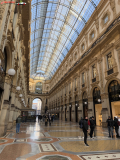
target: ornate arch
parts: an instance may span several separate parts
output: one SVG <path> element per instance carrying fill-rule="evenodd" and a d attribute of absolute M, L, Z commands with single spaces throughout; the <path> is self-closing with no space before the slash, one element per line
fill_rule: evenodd
<path fill-rule="evenodd" d="M 120 84 L 120 80 L 118 78 L 114 77 L 114 78 L 108 80 L 105 85 L 105 93 L 108 93 L 108 88 L 110 83 L 114 80 L 118 81 L 119 85 Z"/>
<path fill-rule="evenodd" d="M 5 43 L 4 50 L 6 47 L 7 60 L 7 66 L 6 71 L 7 73 L 8 69 L 12 68 L 12 47 L 10 43 L 10 41 L 6 40 Z M 3 50 L 3 52 L 4 52 L 4 51 Z"/>
<path fill-rule="evenodd" d="M 100 90 L 100 94 L 101 92 L 101 87 L 97 85 L 94 85 L 94 87 L 92 87 L 90 93 L 90 97 L 93 97 L 93 92 L 96 87 Z"/>

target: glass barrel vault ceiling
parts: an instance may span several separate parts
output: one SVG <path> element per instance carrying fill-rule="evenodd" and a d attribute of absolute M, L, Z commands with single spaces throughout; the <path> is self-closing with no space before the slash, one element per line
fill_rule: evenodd
<path fill-rule="evenodd" d="M 101 0 L 32 0 L 31 15 L 32 13 L 31 20 L 31 43 L 30 48 L 31 46 L 30 55 L 30 78 L 34 79 L 38 79 L 47 80 L 51 79 L 54 74 L 63 60 L 75 41 L 82 30 L 95 9 L 98 4 Z"/>

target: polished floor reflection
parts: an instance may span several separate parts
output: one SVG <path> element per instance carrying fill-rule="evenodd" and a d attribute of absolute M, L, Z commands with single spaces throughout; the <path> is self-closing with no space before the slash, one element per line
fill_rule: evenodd
<path fill-rule="evenodd" d="M 77 123 L 60 121 L 54 121 L 51 126 L 45 126 L 44 122 L 35 122 L 37 123 L 31 122 L 23 123 L 21 124 L 20 133 L 16 135 L 16 129 L 14 126 L 12 130 L 8 130 L 6 136 L 0 138 L 0 160 L 81 160 L 86 160 L 90 159 L 95 160 L 100 159 L 98 160 L 109 159 L 114 160 L 120 158 L 119 149 L 120 151 L 120 139 L 117 139 L 114 132 L 114 139 L 108 138 L 108 132 L 106 128 L 96 127 L 96 136 L 94 139 L 90 139 L 88 135 L 88 141 L 89 147 L 84 146 L 83 138 L 80 138 L 81 133 L 80 132 L 79 126 Z"/>

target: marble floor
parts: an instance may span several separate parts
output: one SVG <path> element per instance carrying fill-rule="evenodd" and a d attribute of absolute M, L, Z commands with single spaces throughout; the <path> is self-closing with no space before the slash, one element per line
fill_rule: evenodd
<path fill-rule="evenodd" d="M 88 141 L 89 147 L 84 146 L 83 138 L 81 138 L 82 133 L 80 131 L 78 123 L 59 121 L 55 121 L 50 125 L 52 126 L 46 126 L 45 127 L 44 122 L 35 122 L 37 123 L 32 122 L 22 123 L 20 129 L 20 133 L 16 135 L 16 129 L 14 126 L 12 130 L 8 130 L 6 135 L 5 136 L 0 138 L 0 160 L 91 160 L 120 160 L 120 139 L 115 138 L 115 132 L 114 134 L 114 138 L 108 138 L 108 134 L 107 129 L 99 127 L 96 127 L 96 136 L 94 139 L 90 139 L 88 135 Z"/>

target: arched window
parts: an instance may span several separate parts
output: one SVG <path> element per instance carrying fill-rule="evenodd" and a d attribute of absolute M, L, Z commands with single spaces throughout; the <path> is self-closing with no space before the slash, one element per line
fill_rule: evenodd
<path fill-rule="evenodd" d="M 99 88 L 95 87 L 93 91 L 93 101 L 96 105 L 97 104 L 101 103 L 101 97 Z"/>
<path fill-rule="evenodd" d="M 118 81 L 115 80 L 111 82 L 109 86 L 109 92 L 117 92 L 115 91 L 119 90 L 119 85 Z"/>
<path fill-rule="evenodd" d="M 120 86 L 118 82 L 118 81 L 115 80 L 110 83 L 108 88 L 109 96 L 110 101 L 119 101 L 120 99 Z"/>
<path fill-rule="evenodd" d="M 43 83 L 40 82 L 36 83 L 35 93 L 42 94 L 42 84 Z"/>
<path fill-rule="evenodd" d="M 83 94 L 83 99 L 87 99 L 87 93 L 85 91 Z"/>
<path fill-rule="evenodd" d="M 99 88 L 95 87 L 97 88 L 94 88 L 93 95 L 93 97 L 97 97 L 100 98 L 100 92 Z"/>

